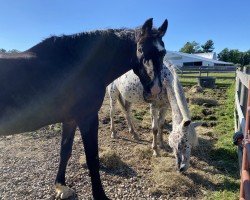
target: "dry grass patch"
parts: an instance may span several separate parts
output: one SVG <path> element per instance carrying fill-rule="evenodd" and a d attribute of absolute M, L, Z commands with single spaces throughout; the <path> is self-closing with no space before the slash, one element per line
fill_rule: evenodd
<path fill-rule="evenodd" d="M 197 94 L 198 93 L 202 93 L 204 91 L 202 87 L 197 85 L 195 85 L 191 87 L 188 91 L 190 93 Z"/>
<path fill-rule="evenodd" d="M 192 104 L 201 105 L 199 106 L 203 105 L 207 107 L 218 106 L 218 101 L 213 99 L 206 99 L 208 98 L 204 99 L 206 98 L 196 97 L 198 98 L 190 98 L 190 103 Z"/>
<path fill-rule="evenodd" d="M 176 171 L 175 159 L 172 157 L 160 157 L 162 158 L 158 158 L 154 159 L 153 163 L 153 167 L 152 178 L 155 184 L 154 188 L 152 188 L 151 192 L 156 194 L 159 193 L 168 195 L 169 198 L 174 197 L 182 196 L 190 197 L 195 196 L 196 192 L 195 183 L 187 176 Z"/>
<path fill-rule="evenodd" d="M 123 162 L 118 154 L 113 150 L 109 148 L 104 148 L 106 149 L 101 149 L 100 155 L 99 158 L 100 156 L 100 161 L 103 167 L 104 166 L 105 168 L 112 169 L 119 169 L 123 167 L 124 166 L 124 162 Z"/>
<path fill-rule="evenodd" d="M 133 152 L 135 152 L 135 154 L 139 159 L 140 160 L 151 160 L 151 159 L 153 155 L 153 153 L 151 147 L 143 145 L 137 145 L 136 147 L 135 145 Z"/>

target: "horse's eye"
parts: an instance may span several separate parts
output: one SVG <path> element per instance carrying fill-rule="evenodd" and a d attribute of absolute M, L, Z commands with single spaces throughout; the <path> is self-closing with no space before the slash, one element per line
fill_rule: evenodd
<path fill-rule="evenodd" d="M 161 51 L 159 52 L 160 56 L 164 57 L 166 54 L 166 50 Z"/>
<path fill-rule="evenodd" d="M 138 52 L 142 54 L 143 53 L 142 48 L 143 47 L 139 47 L 137 50 Z"/>

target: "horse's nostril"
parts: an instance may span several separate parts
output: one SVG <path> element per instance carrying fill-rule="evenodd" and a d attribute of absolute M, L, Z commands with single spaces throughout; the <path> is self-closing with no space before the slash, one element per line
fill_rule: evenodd
<path fill-rule="evenodd" d="M 161 89 L 158 85 L 154 85 L 151 89 L 151 93 L 152 95 L 156 95 L 160 94 L 161 90 Z"/>
<path fill-rule="evenodd" d="M 186 170 L 186 165 L 185 164 L 181 164 L 179 171 L 181 172 L 185 172 Z"/>

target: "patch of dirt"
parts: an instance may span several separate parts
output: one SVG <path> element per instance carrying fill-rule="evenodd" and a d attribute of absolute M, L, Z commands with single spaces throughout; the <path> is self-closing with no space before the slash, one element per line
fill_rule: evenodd
<path fill-rule="evenodd" d="M 206 106 L 204 107 L 209 107 L 218 106 L 218 101 L 216 100 L 204 98 L 199 98 L 199 97 L 197 98 L 193 97 L 195 98 L 190 98 L 190 103 L 192 104 L 196 104 L 201 106 L 202 105 Z"/>
<path fill-rule="evenodd" d="M 167 130 L 164 130 L 164 134 L 165 148 L 160 152 L 161 156 L 157 158 L 152 157 L 151 143 L 152 139 L 151 127 L 149 109 L 149 105 L 138 105 L 134 107 L 133 115 L 137 118 L 135 120 L 137 132 L 141 140 L 137 141 L 129 134 L 125 120 L 118 106 L 115 117 L 115 125 L 117 132 L 118 139 L 111 139 L 110 134 L 109 105 L 109 100 L 106 95 L 102 108 L 99 113 L 100 117 L 99 138 L 101 169 L 101 176 L 105 191 L 111 199 L 149 199 L 201 199 L 203 195 L 203 190 L 216 190 L 217 182 L 213 180 L 213 174 L 219 173 L 217 169 L 209 164 L 209 160 L 206 159 L 207 151 L 211 150 L 213 141 L 211 124 L 198 128 L 199 139 L 200 145 L 193 151 L 193 155 L 191 159 L 191 166 L 186 174 L 180 174 L 176 172 L 175 165 L 175 161 L 167 142 Z M 59 159 L 60 143 L 60 125 L 54 125 L 52 126 L 43 128 L 35 132 L 16 135 L 5 137 L 0 137 L 0 200 L 7 200 L 12 199 L 23 200 L 39 199 L 48 200 L 55 199 L 54 186 L 54 181 L 57 171 Z M 87 170 L 81 137 L 77 130 L 72 155 L 67 168 L 66 181 L 69 186 L 76 191 L 76 197 L 71 199 L 92 199 L 90 179 Z M 171 118 L 171 113 L 169 111 L 165 121 L 169 122 Z M 218 102 L 212 101 L 213 106 L 218 106 Z M 204 115 L 208 115 L 212 114 L 208 109 Z M 208 101 L 202 100 L 201 105 Z"/>
<path fill-rule="evenodd" d="M 191 87 L 189 91 L 191 93 L 202 93 L 204 91 L 202 87 L 197 85 L 195 85 Z"/>

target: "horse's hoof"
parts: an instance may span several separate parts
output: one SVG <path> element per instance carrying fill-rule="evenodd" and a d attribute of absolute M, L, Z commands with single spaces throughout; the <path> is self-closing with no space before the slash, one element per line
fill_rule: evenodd
<path fill-rule="evenodd" d="M 155 150 L 153 150 L 153 156 L 155 157 L 159 157 L 159 153 Z"/>
<path fill-rule="evenodd" d="M 56 199 L 66 199 L 72 196 L 74 196 L 75 193 L 74 190 L 66 186 L 60 184 L 56 184 L 55 188 L 56 192 Z"/>
<path fill-rule="evenodd" d="M 118 138 L 117 137 L 117 134 L 114 132 L 111 133 L 111 138 L 114 139 Z"/>
<path fill-rule="evenodd" d="M 136 140 L 140 140 L 139 136 L 137 134 L 133 134 L 133 138 Z"/>

